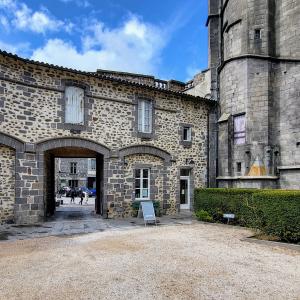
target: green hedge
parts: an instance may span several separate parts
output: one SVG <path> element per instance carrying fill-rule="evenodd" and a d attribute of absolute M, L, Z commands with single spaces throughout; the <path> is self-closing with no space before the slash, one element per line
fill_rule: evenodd
<path fill-rule="evenodd" d="M 216 188 L 214 189 L 199 189 L 195 190 L 195 202 L 194 206 L 196 214 L 200 220 L 209 219 L 210 216 L 214 222 L 224 222 L 223 213 L 234 213 L 236 218 L 231 223 L 257 229 L 268 235 L 276 236 L 284 241 L 300 243 L 300 191 L 272 190 L 240 189 L 232 189 Z"/>

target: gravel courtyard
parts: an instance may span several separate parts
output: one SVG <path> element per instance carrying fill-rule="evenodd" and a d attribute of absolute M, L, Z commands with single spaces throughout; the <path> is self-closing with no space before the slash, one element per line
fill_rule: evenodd
<path fill-rule="evenodd" d="M 0 242 L 0 299 L 300 299 L 300 252 L 286 248 L 246 242 L 241 240 L 250 235 L 250 231 L 234 227 L 194 223 L 190 225 L 179 225 L 138 228 L 127 230 L 115 230 L 69 237 L 49 237 L 33 239 Z"/>

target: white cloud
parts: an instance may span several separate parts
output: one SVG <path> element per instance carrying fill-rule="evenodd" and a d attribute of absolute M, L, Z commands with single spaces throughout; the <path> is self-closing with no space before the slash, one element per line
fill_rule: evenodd
<path fill-rule="evenodd" d="M 15 1 L 13 0 L 0 0 L 0 7 L 7 8 L 14 8 L 16 5 Z"/>
<path fill-rule="evenodd" d="M 72 24 L 64 21 L 59 20 L 52 16 L 50 14 L 45 8 L 35 11 L 29 8 L 25 3 L 19 2 L 12 0 L 0 0 L 0 8 L 4 10 L 9 17 L 10 21 L 6 18 L 7 23 L 6 21 L 5 25 L 0 19 L 0 24 L 7 29 L 12 26 L 17 29 L 24 31 L 31 31 L 37 33 L 44 33 L 47 31 L 56 31 L 65 27 L 67 32 L 71 32 Z"/>
<path fill-rule="evenodd" d="M 82 44 L 82 49 L 79 50 L 72 44 L 59 39 L 51 39 L 47 41 L 46 45 L 34 51 L 31 58 L 37 60 L 83 70 L 88 71 L 96 71 L 97 68 L 151 74 L 155 74 L 159 63 L 160 54 L 166 43 L 164 32 L 161 28 L 143 22 L 135 16 L 131 16 L 123 25 L 117 28 L 113 29 L 106 28 L 103 23 L 95 23 L 89 27 L 83 35 Z"/>
<path fill-rule="evenodd" d="M 19 9 L 14 12 L 14 18 L 12 22 L 18 29 L 25 30 L 30 30 L 34 32 L 40 33 L 44 33 L 48 30 L 53 31 L 58 30 L 63 24 L 63 22 L 55 19 L 49 16 L 46 12 L 42 11 L 36 11 L 34 12 L 30 9 L 23 2 L 19 8 Z"/>
<path fill-rule="evenodd" d="M 86 8 L 91 6 L 91 3 L 87 0 L 60 0 L 61 2 L 66 3 L 74 3 L 79 7 L 81 7 Z"/>
<path fill-rule="evenodd" d="M 6 43 L 2 41 L 0 41 L 0 49 L 8 52 L 24 56 L 27 56 L 30 50 L 30 46 L 29 43 L 20 43 L 12 45 L 13 44 Z"/>
<path fill-rule="evenodd" d="M 9 21 L 8 20 L 5 16 L 1 15 L 0 16 L 0 24 L 4 29 L 4 30 L 8 32 L 10 29 Z"/>

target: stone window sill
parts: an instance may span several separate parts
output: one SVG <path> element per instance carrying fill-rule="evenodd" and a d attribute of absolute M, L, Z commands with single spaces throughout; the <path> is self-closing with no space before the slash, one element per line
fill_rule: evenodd
<path fill-rule="evenodd" d="M 137 136 L 142 139 L 145 140 L 149 140 L 153 139 L 153 133 L 148 133 L 138 132 Z"/>
<path fill-rule="evenodd" d="M 192 146 L 192 141 L 181 141 L 181 146 L 182 144 L 184 148 L 191 148 Z"/>

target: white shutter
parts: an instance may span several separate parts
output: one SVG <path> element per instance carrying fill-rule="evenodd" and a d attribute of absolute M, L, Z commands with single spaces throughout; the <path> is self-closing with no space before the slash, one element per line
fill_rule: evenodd
<path fill-rule="evenodd" d="M 151 133 L 152 131 L 152 102 L 147 100 L 139 100 L 138 105 L 138 131 L 140 132 L 147 133 Z"/>
<path fill-rule="evenodd" d="M 139 132 L 143 132 L 143 108 L 144 104 L 143 106 L 143 101 L 140 100 L 138 103 L 138 130 Z"/>
<path fill-rule="evenodd" d="M 84 93 L 83 89 L 77 87 L 73 87 L 69 86 L 71 87 L 66 87 L 65 94 L 65 121 L 66 123 L 77 124 L 83 124 L 84 120 Z"/>
<path fill-rule="evenodd" d="M 190 126 L 188 129 L 188 136 L 187 134 L 188 141 L 191 141 L 191 132 L 192 130 Z"/>
<path fill-rule="evenodd" d="M 147 100 L 148 111 L 148 115 L 147 119 L 148 125 L 147 123 L 148 129 L 149 130 L 145 132 L 151 133 L 152 131 L 152 102 L 148 101 Z"/>

